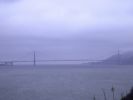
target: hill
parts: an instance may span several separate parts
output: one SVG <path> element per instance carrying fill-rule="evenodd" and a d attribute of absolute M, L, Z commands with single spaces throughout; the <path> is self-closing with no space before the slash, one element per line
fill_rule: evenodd
<path fill-rule="evenodd" d="M 114 64 L 127 65 L 133 65 L 133 52 L 125 52 L 127 53 L 113 55 L 104 60 L 100 62 L 92 63 L 95 64 Z"/>

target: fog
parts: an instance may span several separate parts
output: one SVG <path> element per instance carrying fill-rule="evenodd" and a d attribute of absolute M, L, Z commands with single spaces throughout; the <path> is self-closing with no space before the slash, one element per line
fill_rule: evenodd
<path fill-rule="evenodd" d="M 0 0 L 0 100 L 70 100 L 92 100 L 96 99 L 103 100 L 103 97 L 107 96 L 107 100 L 120 100 L 121 96 L 126 96 L 132 86 L 133 82 L 133 69 L 132 65 L 133 51 L 133 4 L 133 0 Z"/>
<path fill-rule="evenodd" d="M 0 59 L 4 60 L 10 59 L 31 58 L 33 51 L 36 51 L 38 56 L 45 59 L 103 59 L 111 55 L 116 53 L 118 48 L 123 52 L 128 51 L 133 49 L 132 45 L 133 43 L 132 36 L 133 28 L 133 1 L 129 0 L 96 0 L 41 0 L 0 0 Z"/>

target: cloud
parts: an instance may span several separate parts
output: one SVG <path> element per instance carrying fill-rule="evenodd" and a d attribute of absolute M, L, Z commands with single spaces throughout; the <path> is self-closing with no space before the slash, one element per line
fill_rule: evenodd
<path fill-rule="evenodd" d="M 99 52 L 110 51 L 119 48 L 132 48 L 132 43 L 133 43 L 132 39 L 133 35 L 132 33 L 133 31 L 132 26 L 133 28 L 133 11 L 132 13 L 133 5 L 133 1 L 131 0 L 73 0 L 4 0 L 0 0 L 0 41 L 1 39 L 0 46 L 2 47 L 1 52 L 6 52 L 1 54 L 5 54 L 8 52 L 12 52 L 16 50 L 17 52 L 30 50 L 39 49 L 45 52 L 49 57 L 51 53 L 56 56 L 61 52 L 60 56 L 66 56 L 74 54 L 73 57 L 82 56 L 86 57 L 94 53 L 97 57 Z M 32 37 L 29 39 L 26 37 Z M 41 36 L 42 40 L 39 40 Z M 100 53 L 101 57 L 103 55 Z M 7 50 L 11 49 L 11 51 Z M 33 37 L 38 37 L 36 38 Z"/>
<path fill-rule="evenodd" d="M 38 25 L 47 26 L 47 24 L 54 28 L 55 26 L 59 28 L 64 25 L 64 27 L 66 27 L 71 30 L 76 29 L 74 30 L 83 29 L 86 27 L 89 28 L 95 28 L 103 26 L 113 27 L 111 26 L 117 27 L 121 26 L 123 27 L 128 26 L 126 25 L 132 26 L 133 19 L 132 18 L 133 16 L 131 10 L 133 8 L 132 5 L 133 2 L 128 0 L 129 1 L 110 0 L 106 1 L 106 0 L 80 0 L 34 0 L 22 0 L 19 2 L 2 8 L 6 10 L 0 11 L 2 12 L 1 16 L 3 17 L 4 21 L 3 23 L 6 23 L 11 26 L 19 27 L 23 26 L 30 27 Z"/>
<path fill-rule="evenodd" d="M 0 3 L 12 3 L 20 0 L 0 0 Z"/>

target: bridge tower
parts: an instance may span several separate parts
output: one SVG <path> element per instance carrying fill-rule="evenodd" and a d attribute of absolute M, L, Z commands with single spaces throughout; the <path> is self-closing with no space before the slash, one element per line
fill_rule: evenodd
<path fill-rule="evenodd" d="M 36 66 L 36 52 L 34 50 L 34 56 L 33 61 L 33 65 Z"/>

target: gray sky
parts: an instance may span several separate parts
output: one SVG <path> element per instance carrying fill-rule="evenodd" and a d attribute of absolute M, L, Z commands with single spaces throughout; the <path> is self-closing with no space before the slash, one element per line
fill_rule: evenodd
<path fill-rule="evenodd" d="M 38 56 L 47 59 L 52 59 L 50 58 L 57 59 L 78 59 L 82 58 L 95 59 L 101 59 L 106 57 L 116 52 L 119 47 L 122 51 L 133 50 L 132 44 L 133 44 L 133 2 L 132 0 L 0 0 L 0 47 L 1 45 L 0 52 L 0 59 L 7 59 L 22 58 L 20 57 L 27 54 L 30 58 L 31 53 L 35 50 L 38 52 Z"/>

